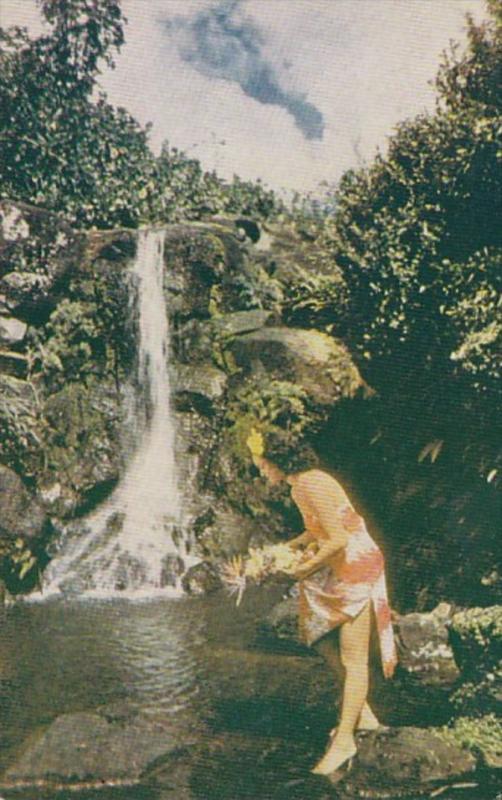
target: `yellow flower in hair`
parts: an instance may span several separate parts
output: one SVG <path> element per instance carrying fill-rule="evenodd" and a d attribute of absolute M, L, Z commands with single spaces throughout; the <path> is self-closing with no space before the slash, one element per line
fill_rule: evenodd
<path fill-rule="evenodd" d="M 246 441 L 246 444 L 250 451 L 253 456 L 257 456 L 259 457 L 263 456 L 264 450 L 264 441 L 263 436 L 256 428 L 252 428 L 251 432 Z"/>

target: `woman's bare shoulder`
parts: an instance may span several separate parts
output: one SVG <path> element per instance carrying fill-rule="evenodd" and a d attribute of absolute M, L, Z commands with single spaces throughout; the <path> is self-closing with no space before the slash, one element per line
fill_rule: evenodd
<path fill-rule="evenodd" d="M 300 474 L 297 480 L 299 487 L 311 493 L 321 491 L 336 495 L 340 499 L 346 499 L 347 495 L 341 484 L 331 475 L 326 471 L 319 469 L 310 469 Z"/>

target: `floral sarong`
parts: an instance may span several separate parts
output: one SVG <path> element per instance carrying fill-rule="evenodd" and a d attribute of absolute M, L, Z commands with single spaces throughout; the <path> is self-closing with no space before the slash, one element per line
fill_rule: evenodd
<path fill-rule="evenodd" d="M 397 660 L 390 610 L 387 597 L 383 555 L 369 534 L 364 521 L 348 502 L 336 510 L 348 537 L 347 543 L 332 559 L 329 566 L 300 582 L 299 615 L 300 634 L 304 642 L 310 645 L 350 618 L 355 618 L 369 602 L 373 605 L 379 642 L 383 673 L 387 677 L 392 676 Z"/>

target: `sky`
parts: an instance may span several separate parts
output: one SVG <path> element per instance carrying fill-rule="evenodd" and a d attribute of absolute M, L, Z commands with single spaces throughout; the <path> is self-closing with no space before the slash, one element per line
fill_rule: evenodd
<path fill-rule="evenodd" d="M 465 43 L 465 15 L 470 12 L 478 22 L 485 16 L 484 0 L 122 0 L 122 6 L 128 21 L 125 31 L 126 42 L 116 59 L 116 69 L 103 74 L 100 81 L 112 104 L 124 106 L 143 124 L 153 122 L 151 145 L 157 153 L 165 140 L 229 180 L 234 173 L 245 179 L 260 179 L 277 191 L 313 192 L 323 180 L 333 185 L 345 171 L 371 161 L 378 149 L 385 151 L 387 138 L 400 121 L 434 108 L 435 92 L 430 83 L 434 78 L 442 54 L 452 40 Z M 35 0 L 0 0 L 0 25 L 25 24 L 35 35 L 42 30 Z"/>

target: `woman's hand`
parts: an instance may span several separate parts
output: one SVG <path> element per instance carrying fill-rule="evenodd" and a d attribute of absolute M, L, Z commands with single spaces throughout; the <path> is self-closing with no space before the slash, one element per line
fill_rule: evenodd
<path fill-rule="evenodd" d="M 341 549 L 337 542 L 325 541 L 319 548 L 317 552 L 314 556 L 310 557 L 289 573 L 293 577 L 297 580 L 302 580 L 308 577 L 326 565 L 336 552 Z"/>
<path fill-rule="evenodd" d="M 304 531 L 303 533 L 288 541 L 287 543 L 289 547 L 295 550 L 299 549 L 299 548 L 308 546 L 313 540 L 313 536 L 307 531 Z"/>
<path fill-rule="evenodd" d="M 290 571 L 288 574 L 296 580 L 299 581 L 303 580 L 309 576 L 314 571 L 318 568 L 316 566 L 312 572 L 308 560 L 306 563 Z"/>

